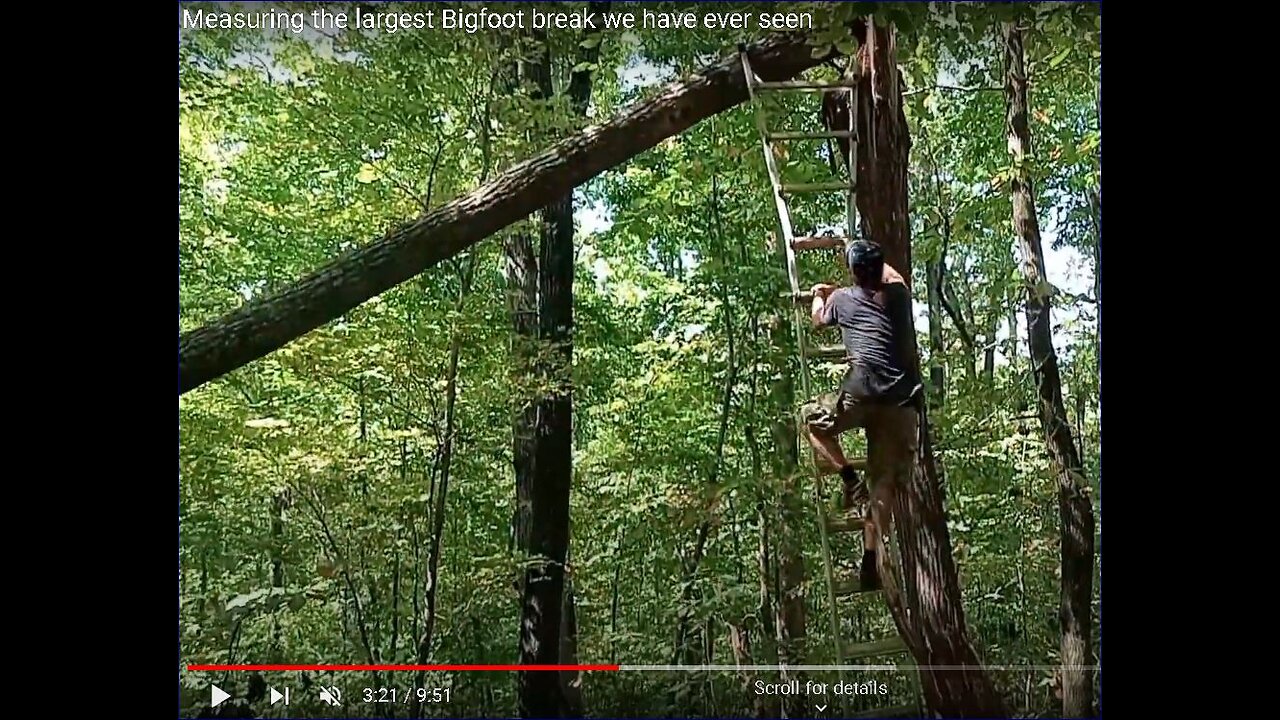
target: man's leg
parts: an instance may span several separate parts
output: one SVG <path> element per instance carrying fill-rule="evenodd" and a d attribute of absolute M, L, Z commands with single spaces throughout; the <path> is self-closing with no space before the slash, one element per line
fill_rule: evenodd
<path fill-rule="evenodd" d="M 801 414 L 801 421 L 806 430 L 805 435 L 813 449 L 819 476 L 823 476 L 838 472 L 841 476 L 843 485 L 842 504 L 845 508 L 851 508 L 859 500 L 865 497 L 866 493 L 853 467 L 849 464 L 840 444 L 839 434 L 849 429 L 860 425 L 861 409 L 852 405 L 842 393 L 831 393 L 822 396 L 805 405 Z"/>
<path fill-rule="evenodd" d="M 888 558 L 882 550 L 891 528 L 890 522 L 896 502 L 896 494 L 902 490 L 910 480 L 918 450 L 918 415 L 916 409 L 887 406 L 877 408 L 867 424 L 868 444 L 868 474 L 872 489 L 872 500 L 868 506 L 864 531 L 864 556 L 861 573 L 863 587 L 879 587 L 882 578 L 887 571 Z"/>

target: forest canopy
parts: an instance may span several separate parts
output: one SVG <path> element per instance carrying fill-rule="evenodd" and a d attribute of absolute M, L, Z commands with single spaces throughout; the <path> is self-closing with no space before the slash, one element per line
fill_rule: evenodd
<path fill-rule="evenodd" d="M 834 636 L 817 513 L 839 493 L 838 480 L 826 478 L 816 501 L 807 446 L 800 445 L 798 473 L 780 463 L 796 439 L 777 432 L 801 402 L 788 279 L 753 105 L 728 105 L 594 176 L 585 183 L 268 353 L 179 396 L 180 634 L 184 717 L 208 708 L 210 674 L 185 670 L 187 663 L 515 663 L 553 650 L 562 663 L 776 666 L 781 656 L 830 663 L 834 642 L 867 642 L 896 632 L 891 616 L 874 596 L 841 599 Z M 488 186 L 520 163 L 634 110 L 779 29 L 803 34 L 808 78 L 835 81 L 859 44 L 848 29 L 870 13 L 893 33 L 909 147 L 907 174 L 911 285 L 928 414 L 969 638 L 1011 714 L 1062 715 L 1061 468 L 1046 417 L 1027 304 L 1050 299 L 1051 351 L 1086 496 L 1100 533 L 1100 13 L 1099 4 L 543 2 L 520 5 L 377 3 L 182 4 L 179 15 L 179 334 L 185 336 L 296 289 L 300 280 Z M 784 682 L 776 670 L 554 674 L 559 715 L 762 715 L 791 700 L 755 693 L 753 684 Z M 449 704 L 411 708 L 423 716 L 526 712 L 524 675 L 434 672 L 415 683 L 452 688 Z M 345 682 L 348 688 L 414 685 L 413 673 L 282 671 L 268 680 L 294 686 L 293 712 L 325 710 L 309 686 Z M 773 150 L 788 183 L 822 183 L 841 173 L 833 142 L 808 138 Z M 1010 155 L 1009 28 L 1024 42 L 1029 152 Z M 845 202 L 838 194 L 809 194 L 791 201 L 797 235 L 844 232 Z M 781 93 L 766 98 L 773 132 L 823 132 L 816 97 Z M 1014 197 L 1030 187 L 1045 275 L 1029 285 Z M 529 635 L 522 622 L 544 576 L 557 585 L 554 634 Z M 876 674 L 888 695 L 847 697 L 849 711 L 912 701 L 907 672 Z M 803 254 L 800 269 L 809 282 L 847 282 L 839 251 Z M 214 677 L 239 702 L 267 708 L 246 672 Z M 827 363 L 812 375 L 816 393 L 836 386 L 842 369 Z M 856 542 L 833 548 L 835 566 L 858 557 Z M 1093 607 L 1089 666 L 1097 664 L 1097 607 Z M 409 714 L 404 706 L 367 706 L 377 717 Z M 318 12 L 346 15 L 346 26 L 312 21 Z M 522 13 L 520 27 L 501 29 L 502 13 Z M 847 449 L 865 455 L 861 433 L 849 434 Z M 1097 605 L 1096 561 L 1090 561 L 1091 604 Z M 606 14 L 635 16 L 606 27 Z"/>

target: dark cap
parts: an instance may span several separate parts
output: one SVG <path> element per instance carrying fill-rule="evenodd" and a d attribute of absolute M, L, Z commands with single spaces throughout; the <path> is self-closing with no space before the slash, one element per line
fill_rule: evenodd
<path fill-rule="evenodd" d="M 846 262 L 851 269 L 859 267 L 869 267 L 883 264 L 884 259 L 880 246 L 875 243 L 863 240 L 856 240 L 850 244 L 846 250 Z"/>

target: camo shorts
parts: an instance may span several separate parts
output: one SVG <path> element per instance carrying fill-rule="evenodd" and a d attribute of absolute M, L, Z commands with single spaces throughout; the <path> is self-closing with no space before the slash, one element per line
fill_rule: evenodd
<path fill-rule="evenodd" d="M 868 406 L 857 402 L 852 396 L 842 391 L 822 394 L 802 407 L 799 420 L 817 434 L 835 435 L 856 427 L 865 427 Z"/>
<path fill-rule="evenodd" d="M 919 450 L 919 414 L 913 407 L 876 403 L 860 403 L 846 393 L 839 391 L 819 396 L 802 407 L 799 420 L 807 426 L 814 435 L 832 437 L 851 429 L 860 427 L 866 429 L 868 482 L 874 487 L 881 479 L 888 479 L 900 487 L 908 481 L 915 456 Z M 819 459 L 815 451 L 815 463 Z"/>

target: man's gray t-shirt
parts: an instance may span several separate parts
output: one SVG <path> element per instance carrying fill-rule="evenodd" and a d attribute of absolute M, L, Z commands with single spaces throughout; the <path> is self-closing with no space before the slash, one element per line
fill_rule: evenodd
<path fill-rule="evenodd" d="M 851 365 L 840 387 L 857 401 L 872 403 L 887 402 L 898 404 L 911 400 L 919 385 L 915 375 L 912 355 L 914 327 L 911 315 L 910 290 L 902 283 L 889 283 L 874 292 L 856 286 L 836 289 L 828 298 L 821 317 L 823 326 L 839 326 Z"/>

